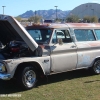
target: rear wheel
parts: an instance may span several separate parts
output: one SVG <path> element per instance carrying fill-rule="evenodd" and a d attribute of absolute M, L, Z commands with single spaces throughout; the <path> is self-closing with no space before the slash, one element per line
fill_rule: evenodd
<path fill-rule="evenodd" d="M 96 74 L 100 74 L 100 60 L 96 60 L 92 68 L 93 73 Z"/>
<path fill-rule="evenodd" d="M 27 66 L 25 67 L 17 73 L 17 80 L 21 86 L 25 89 L 30 89 L 34 87 L 35 87 L 35 86 L 37 82 L 37 73 L 33 66 Z"/>

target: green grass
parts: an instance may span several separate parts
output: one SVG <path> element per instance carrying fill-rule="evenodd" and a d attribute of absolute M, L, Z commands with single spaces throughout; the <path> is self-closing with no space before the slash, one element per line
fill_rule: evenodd
<path fill-rule="evenodd" d="M 22 91 L 20 87 L 19 87 L 14 83 L 10 81 L 0 81 L 0 94 L 21 94 L 21 97 L 0 97 L 0 100 L 13 100 L 11 99 L 18 100 L 100 100 L 100 75 L 93 75 L 86 70 L 77 70 L 79 71 L 75 71 L 63 73 L 49 76 L 48 78 L 48 82 L 46 79 L 41 79 L 43 80 L 39 81 L 37 87 L 30 90 L 24 91 Z"/>

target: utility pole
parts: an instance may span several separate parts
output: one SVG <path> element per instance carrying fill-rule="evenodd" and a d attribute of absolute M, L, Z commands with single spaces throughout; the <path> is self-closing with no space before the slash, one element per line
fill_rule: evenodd
<path fill-rule="evenodd" d="M 56 22 L 57 20 L 57 7 L 59 6 L 53 6 L 56 7 Z"/>
<path fill-rule="evenodd" d="M 7 6 L 2 6 L 3 8 L 3 16 L 4 14 L 4 7 L 5 7 Z"/>
<path fill-rule="evenodd" d="M 35 11 L 35 24 L 36 22 L 36 9 Z"/>

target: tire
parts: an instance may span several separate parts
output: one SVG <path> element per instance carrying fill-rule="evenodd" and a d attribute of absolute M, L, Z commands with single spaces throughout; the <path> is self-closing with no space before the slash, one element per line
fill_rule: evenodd
<path fill-rule="evenodd" d="M 17 81 L 19 84 L 19 86 L 20 84 L 22 88 L 26 90 L 30 89 L 36 86 L 37 80 L 37 73 L 33 66 L 27 66 L 25 67 L 18 72 L 17 75 Z"/>
<path fill-rule="evenodd" d="M 92 72 L 95 74 L 100 74 L 100 60 L 99 59 L 95 61 L 94 64 L 92 68 Z"/>

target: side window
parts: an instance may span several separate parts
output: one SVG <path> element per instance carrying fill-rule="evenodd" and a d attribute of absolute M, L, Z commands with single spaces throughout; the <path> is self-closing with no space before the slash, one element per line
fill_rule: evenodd
<path fill-rule="evenodd" d="M 87 30 L 86 34 L 88 38 L 88 41 L 95 41 L 95 36 L 94 38 L 93 30 Z"/>
<path fill-rule="evenodd" d="M 97 30 L 94 30 L 95 34 L 96 34 L 97 40 L 100 40 L 100 30 L 99 29 L 95 29 Z"/>
<path fill-rule="evenodd" d="M 52 42 L 54 43 L 58 41 L 59 40 L 60 40 L 64 43 L 67 43 L 72 42 L 71 38 L 69 34 L 69 31 L 67 30 L 56 30 L 53 36 Z"/>
<path fill-rule="evenodd" d="M 57 35 L 57 39 L 61 39 L 64 40 L 65 39 L 65 35 L 63 31 L 56 31 Z"/>
<path fill-rule="evenodd" d="M 95 36 L 94 38 L 93 30 L 88 29 L 84 30 L 86 29 L 75 29 L 74 31 L 77 41 L 95 41 Z"/>

